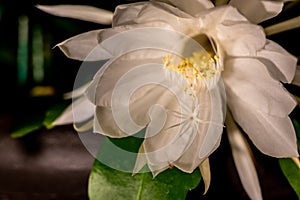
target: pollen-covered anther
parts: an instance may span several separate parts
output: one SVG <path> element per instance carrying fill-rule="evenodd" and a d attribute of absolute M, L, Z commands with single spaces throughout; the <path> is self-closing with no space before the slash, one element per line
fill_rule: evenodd
<path fill-rule="evenodd" d="M 216 66 L 217 56 L 212 57 L 208 54 L 205 52 L 195 52 L 191 57 L 185 58 L 178 62 L 179 64 L 174 63 L 174 60 L 170 54 L 166 54 L 166 56 L 162 59 L 165 67 L 169 70 L 175 72 L 176 72 L 184 77 L 184 78 L 187 82 L 188 87 L 183 88 L 185 93 L 189 92 L 189 95 L 192 96 L 190 92 L 191 91 L 195 92 L 195 87 L 199 86 L 200 85 L 202 80 L 209 79 L 213 77 L 217 72 Z"/>

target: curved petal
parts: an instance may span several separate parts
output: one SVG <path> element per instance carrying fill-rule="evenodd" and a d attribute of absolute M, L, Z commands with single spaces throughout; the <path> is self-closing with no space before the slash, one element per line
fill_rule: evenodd
<path fill-rule="evenodd" d="M 300 87 L 300 66 L 297 66 L 295 76 L 293 80 L 292 84 L 296 85 Z"/>
<path fill-rule="evenodd" d="M 167 4 L 155 2 L 143 2 L 131 4 L 121 5 L 116 8 L 113 20 L 113 27 L 128 25 L 139 24 L 147 24 L 151 23 L 153 27 L 158 27 L 171 28 L 178 31 L 188 35 L 195 35 L 199 33 L 199 29 L 194 25 L 197 25 L 198 21 L 197 19 L 192 17 L 186 13 L 174 7 Z"/>
<path fill-rule="evenodd" d="M 158 170 L 162 168 L 173 164 L 183 153 L 190 145 L 193 141 L 195 137 L 197 132 L 196 133 L 195 127 L 188 123 L 181 124 L 180 121 L 182 121 L 179 116 L 174 115 L 173 112 L 177 112 L 170 109 L 168 117 L 163 128 L 159 133 L 154 136 L 146 138 L 145 141 L 144 146 L 147 158 L 147 162 L 149 167 L 151 171 Z M 194 161 L 190 158 L 189 162 L 191 163 Z"/>
<path fill-rule="evenodd" d="M 187 173 L 192 173 L 196 167 L 197 168 L 210 154 L 204 158 L 200 158 L 199 155 L 200 150 L 203 143 L 203 133 L 198 133 L 190 147 L 184 153 L 179 159 L 174 162 L 174 165 L 179 169 Z M 211 149 L 210 153 L 211 153 L 217 149 L 220 144 L 221 140 L 221 137 L 217 138 L 215 138 L 216 143 L 214 147 Z"/>
<path fill-rule="evenodd" d="M 285 83 L 291 83 L 291 80 L 292 82 L 294 76 L 297 63 L 297 58 L 290 54 L 283 48 L 279 45 L 272 41 L 268 40 L 267 41 L 266 46 L 261 50 L 257 52 L 257 56 L 263 58 L 263 59 L 257 58 L 259 59 L 263 62 L 270 62 L 274 65 L 266 63 L 265 65 L 268 69 L 272 76 L 276 79 L 281 81 Z"/>
<path fill-rule="evenodd" d="M 105 51 L 101 52 L 99 50 L 99 57 L 88 57 L 89 54 L 99 45 L 98 36 L 103 30 L 95 30 L 89 32 L 83 33 L 68 39 L 58 44 L 57 45 L 66 56 L 73 59 L 83 61 L 88 59 L 88 61 L 94 61 L 99 60 L 106 59 L 110 57 Z"/>
<path fill-rule="evenodd" d="M 77 98 L 83 95 L 90 84 L 92 82 L 89 82 L 77 88 L 70 92 L 68 92 L 64 94 L 64 99 L 72 99 Z"/>
<path fill-rule="evenodd" d="M 113 13 L 110 11 L 90 6 L 82 5 L 59 5 L 49 6 L 41 5 L 37 5 L 36 7 L 45 12 L 58 16 L 62 17 L 66 17 L 93 22 L 101 24 L 110 24 L 112 23 Z"/>
<path fill-rule="evenodd" d="M 210 90 L 203 88 L 198 97 L 199 107 L 194 111 L 198 117 L 194 125 L 192 126 L 196 126 L 198 132 L 194 139 L 193 143 L 190 146 L 174 164 L 175 166 L 183 171 L 190 173 L 204 161 L 209 156 L 216 150 L 220 143 L 223 130 L 223 123 L 225 119 L 225 115 L 226 113 L 225 109 L 226 105 L 225 100 L 225 93 L 222 82 L 219 81 L 215 88 Z"/>
<path fill-rule="evenodd" d="M 258 199 L 256 200 L 262 199 L 262 195 L 260 186 L 255 166 L 251 156 L 253 156 L 249 146 L 237 125 L 235 123 L 229 111 L 226 118 L 226 125 L 227 133 L 232 153 L 235 164 L 241 181 L 244 188 L 248 195 L 252 199 Z"/>
<path fill-rule="evenodd" d="M 238 98 L 246 104 L 248 104 L 256 110 L 261 112 L 265 114 L 280 117 L 286 117 L 293 110 L 296 105 L 296 103 L 294 99 L 288 92 L 280 83 L 280 82 L 273 79 L 269 74 L 264 64 L 256 59 L 248 58 L 234 58 L 226 61 L 225 66 L 226 69 L 223 73 L 224 82 L 226 86 L 226 92 L 232 96 L 238 96 Z M 228 101 L 232 101 L 232 99 L 228 99 Z"/>
<path fill-rule="evenodd" d="M 262 152 L 267 155 L 275 157 L 298 157 L 297 144 L 297 140 L 294 128 L 292 123 L 288 116 L 283 117 L 273 116 L 262 112 L 253 107 L 252 105 L 248 104 L 241 100 L 240 96 L 238 96 L 232 92 L 227 93 L 228 100 L 228 104 L 235 120 L 242 128 L 247 134 L 257 148 Z"/>
<path fill-rule="evenodd" d="M 121 26 L 113 28 L 106 29 L 96 30 L 91 31 L 80 34 L 66 40 L 56 45 L 60 48 L 67 57 L 78 60 L 85 61 L 96 61 L 108 59 L 114 56 L 114 52 L 121 53 L 125 53 L 121 51 L 131 48 L 129 44 L 131 44 L 133 38 L 127 38 L 128 40 L 131 39 L 129 42 L 124 42 L 123 46 L 118 52 L 115 48 L 120 47 L 120 43 L 115 42 L 111 37 L 123 32 L 135 29 L 146 27 L 152 27 L 152 24 L 135 24 L 128 26 Z M 104 40 L 110 39 L 110 40 L 106 41 Z"/>
<path fill-rule="evenodd" d="M 102 67 L 95 77 L 89 88 L 87 89 L 86 94 L 93 103 L 98 106 L 96 111 L 95 122 L 99 129 L 95 128 L 95 131 L 108 135 L 111 137 L 125 137 L 133 134 L 145 126 L 149 121 L 147 114 L 149 107 L 155 104 L 157 98 L 161 96 L 162 90 L 155 89 L 155 85 L 151 86 L 139 85 L 138 82 L 143 80 L 144 76 L 151 76 L 151 67 L 149 75 L 140 70 L 138 75 L 133 71 L 145 63 L 161 63 L 164 55 L 161 51 L 146 50 L 144 51 L 136 51 L 123 55 L 117 59 L 107 63 L 107 65 Z M 142 90 L 137 91 L 140 87 Z"/>
<path fill-rule="evenodd" d="M 221 25 L 217 26 L 217 37 L 219 41 L 220 42 L 227 53 L 228 54 L 232 56 L 249 56 L 256 55 L 257 50 L 260 50 L 265 44 L 266 40 L 265 35 L 263 30 L 260 26 L 252 25 L 254 24 L 243 23 L 239 23 L 241 24 L 225 25 Z"/>
<path fill-rule="evenodd" d="M 179 104 L 172 106 L 168 105 L 165 101 L 168 117 L 164 126 L 159 133 L 152 137 L 146 138 L 144 147 L 147 154 L 148 164 L 152 170 L 161 166 L 167 166 L 170 164 L 175 166 L 183 171 L 190 173 L 196 168 L 197 168 L 204 159 L 199 157 L 199 153 L 203 145 L 204 139 L 207 134 L 210 125 L 212 112 L 211 98 L 207 89 L 204 89 L 201 93 L 201 102 L 199 106 L 202 106 L 201 109 L 197 109 L 193 110 L 193 102 L 183 101 L 181 105 L 184 105 L 184 110 Z M 180 95 L 176 95 L 181 99 Z M 193 115 L 196 117 L 191 118 Z M 187 95 L 183 93 L 182 95 Z"/>
<path fill-rule="evenodd" d="M 184 0 L 186 1 L 178 0 L 154 0 L 152 1 L 164 2 L 172 5 L 189 14 L 194 16 L 200 13 L 201 12 L 214 7 L 213 3 L 211 1 L 207 0 Z"/>
<path fill-rule="evenodd" d="M 210 184 L 211 180 L 211 176 L 210 167 L 209 158 L 208 158 L 202 162 L 199 167 L 200 169 L 201 175 L 203 179 L 205 187 L 204 193 L 202 194 L 206 194 L 207 190 L 208 191 Z"/>
<path fill-rule="evenodd" d="M 201 27 L 206 34 L 213 39 L 217 46 L 231 56 L 255 56 L 257 51 L 263 48 L 265 44 L 266 40 L 264 30 L 259 26 L 249 23 L 246 18 L 239 13 L 236 9 L 230 6 L 222 6 L 215 9 L 210 10 L 206 13 L 200 16 Z"/>
<path fill-rule="evenodd" d="M 68 106 L 65 110 L 53 123 L 53 125 L 59 125 L 70 124 L 78 122 L 78 123 L 86 121 L 94 115 L 95 106 L 88 100 L 86 96 L 81 96 L 81 97 L 72 102 L 72 104 Z"/>
<path fill-rule="evenodd" d="M 134 68 L 142 65 L 145 63 L 162 63 L 162 59 L 166 53 L 162 51 L 148 50 L 140 50 L 138 51 L 134 51 L 123 55 L 119 57 L 115 60 L 110 61 L 98 71 L 89 87 L 86 92 L 86 94 L 90 100 L 92 102 L 96 105 L 101 106 L 107 106 L 111 107 L 111 100 L 113 91 L 115 86 L 120 79 L 127 73 Z"/>
<path fill-rule="evenodd" d="M 133 171 L 133 175 L 137 174 L 147 163 L 147 160 L 144 149 L 144 142 L 143 142 L 140 147 L 138 152 L 135 164 Z"/>
<path fill-rule="evenodd" d="M 252 22 L 256 24 L 271 18 L 274 17 L 281 12 L 283 7 L 284 1 L 278 0 L 280 1 L 264 0 L 253 0 L 249 1 L 239 0 L 230 0 L 229 4 L 235 7 L 245 16 Z"/>
<path fill-rule="evenodd" d="M 100 134 L 108 136 L 112 138 L 118 138 L 127 137 L 134 134 L 135 133 L 132 134 L 125 132 L 121 129 L 115 121 L 113 114 L 113 113 L 110 107 L 98 106 L 96 106 L 95 116 L 94 121 L 93 131 Z"/>

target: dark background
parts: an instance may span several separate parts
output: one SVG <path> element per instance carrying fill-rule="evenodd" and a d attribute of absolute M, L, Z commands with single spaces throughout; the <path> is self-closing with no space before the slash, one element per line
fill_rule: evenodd
<path fill-rule="evenodd" d="M 87 199 L 87 184 L 89 172 L 93 162 L 93 158 L 85 149 L 71 125 L 62 126 L 50 130 L 42 129 L 20 139 L 13 139 L 9 137 L 9 133 L 16 124 L 33 116 L 42 113 L 52 105 L 60 101 L 63 93 L 71 91 L 76 74 L 81 62 L 68 59 L 56 48 L 52 49 L 56 44 L 70 37 L 89 30 L 105 28 L 110 27 L 103 25 L 71 19 L 56 17 L 38 10 L 34 5 L 39 4 L 49 5 L 62 4 L 87 4 L 113 11 L 118 4 L 131 2 L 130 1 L 78 0 L 71 1 L 67 0 L 50 0 L 30 1 L 0 0 L 0 7 L 0 112 L 0 200 L 5 199 Z M 186 199 L 216 199 L 220 198 L 231 199 L 249 199 L 240 184 L 232 158 L 226 135 L 224 134 L 221 147 L 211 156 L 212 184 L 207 196 L 202 196 L 203 186 L 202 182 L 196 190 L 190 192 Z M 253 147 L 257 162 L 257 166 L 263 192 L 265 199 L 297 199 L 285 178 L 280 171 L 277 160 L 263 155 Z M 28 16 L 29 21 L 28 66 L 28 74 L 25 82 L 21 83 L 18 79 L 17 57 L 18 53 L 18 21 L 21 16 Z M 33 78 L 32 57 L 32 44 L 35 26 L 40 28 L 43 38 L 44 60 L 44 69 L 45 75 L 43 80 L 38 82 Z M 280 44 L 290 52 L 299 58 L 300 54 L 300 28 L 269 37 Z M 284 12 L 277 17 L 262 24 L 264 26 L 287 19 L 298 16 L 300 12 L 299 2 L 292 7 L 286 7 Z M 37 86 L 50 87 L 52 90 L 51 94 L 32 95 L 32 90 Z M 300 95 L 298 88 L 287 86 L 288 89 Z"/>

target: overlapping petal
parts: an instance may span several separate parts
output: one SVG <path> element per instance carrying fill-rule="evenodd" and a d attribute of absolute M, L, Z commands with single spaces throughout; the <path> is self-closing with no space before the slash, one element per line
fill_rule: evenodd
<path fill-rule="evenodd" d="M 231 70 L 227 68 L 224 76 L 224 80 L 226 87 L 227 97 L 229 106 L 234 118 L 247 134 L 256 146 L 264 153 L 271 156 L 280 157 L 290 157 L 297 156 L 296 135 L 291 121 L 288 116 L 289 114 L 296 104 L 292 97 L 283 89 L 279 82 L 276 83 L 272 78 L 268 77 L 268 74 L 264 68 L 263 64 L 255 60 L 250 61 L 246 59 L 236 59 L 227 62 L 227 67 L 232 65 Z"/>
<path fill-rule="evenodd" d="M 230 98 L 229 105 L 231 110 L 234 118 L 247 134 L 252 141 L 259 150 L 265 154 L 270 156 L 277 157 L 298 157 L 297 146 L 297 140 L 293 125 L 289 117 L 282 117 L 272 116 L 261 112 L 241 101 L 239 97 L 231 94 L 227 96 L 229 100 Z M 247 115 L 243 114 L 247 112 Z"/>
<path fill-rule="evenodd" d="M 234 161 L 241 181 L 247 193 L 251 199 L 262 199 L 262 195 L 257 173 L 255 168 L 251 150 L 247 142 L 242 133 L 234 121 L 230 112 L 227 112 L 226 123 L 226 128 L 229 141 Z"/>
<path fill-rule="evenodd" d="M 73 59 L 82 61 L 85 60 L 90 53 L 99 43 L 97 39 L 99 34 L 102 30 L 96 30 L 92 31 L 77 35 L 62 42 L 56 45 L 57 46 L 59 47 L 66 56 Z M 97 60 L 97 58 L 93 59 L 90 60 L 92 61 Z"/>
<path fill-rule="evenodd" d="M 213 3 L 211 1 L 207 0 L 184 0 L 186 1 L 178 0 L 152 0 L 154 1 L 158 1 L 167 3 L 172 5 L 178 8 L 183 11 L 192 15 L 195 16 L 201 12 L 214 7 Z"/>
<path fill-rule="evenodd" d="M 235 98 L 239 98 L 243 102 L 249 105 L 256 110 L 271 116 L 284 117 L 288 116 L 291 111 L 293 110 L 296 105 L 296 103 L 294 99 L 282 85 L 271 77 L 265 65 L 256 59 L 250 58 L 238 58 L 227 60 L 225 64 L 226 69 L 223 73 L 224 82 L 226 86 L 227 92 L 232 98 L 228 99 L 231 101 Z"/>
<path fill-rule="evenodd" d="M 235 7 L 245 16 L 253 23 L 257 24 L 273 17 L 280 13 L 283 7 L 284 1 L 282 0 L 253 0 L 249 1 L 239 0 L 230 0 L 229 4 Z"/>
<path fill-rule="evenodd" d="M 94 115 L 95 109 L 95 105 L 90 102 L 87 98 L 87 97 L 84 95 L 73 101 L 73 103 L 67 107 L 64 111 L 53 123 L 53 125 L 61 125 L 65 124 L 78 123 L 83 122 L 93 117 Z"/>
<path fill-rule="evenodd" d="M 111 29 L 97 30 L 78 35 L 59 44 L 60 49 L 70 58 L 90 61 L 110 59 L 96 74 L 84 97 L 79 98 L 78 108 L 80 112 L 88 97 L 96 108 L 94 122 L 94 131 L 115 138 L 126 137 L 146 128 L 145 138 L 138 155 L 134 172 L 138 172 L 144 165 L 148 165 L 154 176 L 171 166 L 175 166 L 183 171 L 190 173 L 202 163 L 220 144 L 225 114 L 225 95 L 228 99 L 228 105 L 235 120 L 248 135 L 257 148 L 267 155 L 278 157 L 293 157 L 298 156 L 295 132 L 289 116 L 296 104 L 294 99 L 285 89 L 279 81 L 286 83 L 298 83 L 298 77 L 294 78 L 296 59 L 276 43 L 267 40 L 263 29 L 256 24 L 275 16 L 282 10 L 283 1 L 253 0 L 246 2 L 239 0 L 231 0 L 229 5 L 214 7 L 211 1 L 205 0 L 154 0 L 149 2 L 142 2 L 118 6 L 114 14 Z M 125 33 L 129 30 L 140 30 L 147 27 L 159 27 L 165 30 L 174 30 L 196 39 L 201 45 L 209 39 L 219 67 L 224 70 L 221 75 L 225 82 L 226 96 L 218 77 L 216 82 L 207 81 L 193 98 L 184 92 L 187 83 L 176 75 L 170 78 L 170 73 L 165 71 L 161 65 L 162 59 L 166 53 L 164 49 L 171 49 L 179 43 L 173 37 L 172 41 L 165 35 L 158 37 L 141 32 L 133 37 L 125 38 L 113 37 Z M 261 198 L 260 190 L 257 186 L 257 178 L 253 176 L 252 183 L 246 185 L 244 177 L 242 182 L 254 198 Z M 240 160 L 239 171 L 250 163 L 249 155 L 246 160 Z M 183 50 L 194 52 L 189 42 Z M 67 118 L 61 121 L 70 121 L 70 109 L 67 109 Z M 255 169 L 252 165 L 248 168 L 254 175 Z M 165 48 L 155 49 L 163 44 Z M 80 120 L 88 116 L 84 114 Z"/>
<path fill-rule="evenodd" d="M 262 61 L 261 62 L 265 63 L 265 65 L 268 69 L 271 75 L 277 80 L 279 80 L 285 83 L 291 83 L 295 74 L 295 71 L 297 63 L 297 58 L 288 53 L 286 50 L 279 45 L 274 42 L 270 40 L 267 40 L 267 42 L 264 48 L 257 52 L 258 59 Z"/>
<path fill-rule="evenodd" d="M 249 23 L 234 7 L 228 6 L 223 6 L 210 11 L 209 11 L 200 17 L 203 31 L 210 37 L 214 40 L 219 51 L 225 51 L 226 54 L 232 56 L 255 56 L 257 51 L 258 50 L 264 47 L 266 40 L 265 35 L 263 29 L 259 26 Z M 220 54 L 223 52 L 217 52 Z"/>
<path fill-rule="evenodd" d="M 152 27 L 160 27 L 167 28 L 178 31 L 187 35 L 191 35 L 191 36 L 199 34 L 199 30 L 197 27 L 197 20 L 188 14 L 174 7 L 164 3 L 154 2 L 140 2 L 142 3 L 137 3 L 117 6 L 113 20 L 113 27 L 138 24 L 147 24 L 151 23 Z"/>
<path fill-rule="evenodd" d="M 293 79 L 292 83 L 295 85 L 299 86 L 300 88 L 300 66 L 297 66 L 294 79 Z"/>

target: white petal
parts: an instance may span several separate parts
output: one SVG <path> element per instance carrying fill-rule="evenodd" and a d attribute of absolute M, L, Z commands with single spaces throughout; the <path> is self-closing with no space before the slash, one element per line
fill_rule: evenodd
<path fill-rule="evenodd" d="M 239 24 L 227 25 L 221 25 L 221 24 L 217 26 L 217 37 L 219 41 L 227 53 L 228 54 L 232 56 L 251 56 L 256 55 L 257 50 L 260 50 L 264 45 L 266 41 L 265 35 L 263 29 L 259 26 L 254 25 L 246 23 L 237 23 Z"/>
<path fill-rule="evenodd" d="M 297 66 L 296 71 L 292 84 L 296 85 L 300 87 L 300 66 Z"/>
<path fill-rule="evenodd" d="M 174 118 L 171 114 L 166 121 L 166 126 L 162 130 L 162 131 L 153 137 L 147 138 L 145 140 L 145 150 L 148 162 L 148 165 L 151 171 L 160 169 L 169 166 L 170 164 L 179 167 L 181 167 L 177 165 L 177 161 L 185 151 L 193 142 L 196 136 L 196 131 L 194 127 L 189 124 L 179 125 L 181 124 L 173 124 L 177 121 L 181 122 L 179 118 Z M 183 168 L 178 168 L 186 172 L 191 173 L 195 168 L 199 166 L 199 162 L 197 166 L 193 166 L 193 169 Z M 195 162 L 191 157 L 188 161 L 188 168 Z"/>
<path fill-rule="evenodd" d="M 204 193 L 205 195 L 208 190 L 210 185 L 211 179 L 211 174 L 210 169 L 209 158 L 208 158 L 202 162 L 199 167 L 200 169 L 201 175 L 203 179 L 205 185 L 205 189 Z"/>
<path fill-rule="evenodd" d="M 135 164 L 133 171 L 133 175 L 137 174 L 147 163 L 147 160 L 144 149 L 144 142 L 143 142 L 140 147 L 138 152 Z"/>
<path fill-rule="evenodd" d="M 252 199 L 258 199 L 256 200 L 262 199 L 261 189 L 260 186 L 255 166 L 251 157 L 252 152 L 251 151 L 249 145 L 232 118 L 231 113 L 228 112 L 226 119 L 226 127 L 229 141 L 234 161 L 241 181 L 244 188 L 248 195 Z"/>
<path fill-rule="evenodd" d="M 232 0 L 228 3 L 235 7 L 252 22 L 257 24 L 273 17 L 280 13 L 282 10 L 283 5 L 283 1 L 260 0 L 253 0 L 249 1 L 239 0 Z"/>
<path fill-rule="evenodd" d="M 69 99 L 76 98 L 82 96 L 90 84 L 90 82 L 88 83 L 83 85 L 77 88 L 70 92 L 65 93 L 64 95 L 64 99 Z"/>
<path fill-rule="evenodd" d="M 96 133 L 99 133 L 103 135 L 108 136 L 112 138 L 119 138 L 126 137 L 130 136 L 130 134 L 123 132 L 115 122 L 111 109 L 109 107 L 97 106 L 96 107 L 94 122 L 94 130 L 92 130 Z"/>
<path fill-rule="evenodd" d="M 223 83 L 221 79 L 218 79 L 216 84 L 215 87 L 209 90 L 209 93 L 211 101 L 210 105 L 211 107 L 210 111 L 212 112 L 210 121 L 211 120 L 206 134 L 203 141 L 199 154 L 199 159 L 203 159 L 207 157 L 215 150 L 218 145 L 219 147 L 219 143 L 223 130 L 226 112 L 226 96 L 224 87 Z M 201 99 L 199 99 L 200 104 L 203 104 L 204 101 Z M 203 115 L 202 110 L 201 108 L 200 110 L 200 114 Z M 203 95 L 203 91 L 200 95 L 201 96 Z M 200 122 L 201 124 L 201 119 Z"/>
<path fill-rule="evenodd" d="M 60 48 L 67 57 L 78 60 L 85 61 L 95 61 L 104 60 L 120 55 L 124 52 L 146 47 L 153 47 L 160 48 L 165 47 L 166 49 L 170 49 L 174 48 L 174 43 L 171 42 L 181 38 L 169 38 L 169 44 L 165 37 L 171 34 L 170 31 L 162 29 L 159 30 L 154 28 L 152 23 L 149 22 L 148 24 L 137 24 L 121 26 L 109 29 L 89 31 L 90 32 L 83 33 L 68 39 L 56 45 Z M 153 42 L 153 38 L 156 38 L 156 43 Z M 153 29 L 147 29 L 147 27 L 153 27 Z"/>
<path fill-rule="evenodd" d="M 160 3 L 154 2 L 144 2 L 140 3 L 137 3 L 117 6 L 114 16 L 113 23 L 113 27 L 137 24 L 144 24 L 148 26 L 150 23 L 152 27 L 157 27 L 170 28 L 189 35 L 194 35 L 198 34 L 200 30 L 197 27 L 198 20 L 192 17 L 186 13 L 174 7 L 167 4 Z"/>
<path fill-rule="evenodd" d="M 207 0 L 184 0 L 186 1 L 178 0 L 155 0 L 157 1 L 164 2 L 172 5 L 189 14 L 194 16 L 200 13 L 201 12 L 214 7 L 213 3 L 211 1 Z"/>
<path fill-rule="evenodd" d="M 275 81 L 269 74 L 264 64 L 256 59 L 248 58 L 237 58 L 227 60 L 225 64 L 225 70 L 223 73 L 224 83 L 225 83 L 227 95 L 232 93 L 236 96 L 242 101 L 246 104 L 251 105 L 254 109 L 269 115 L 281 117 L 286 117 L 293 110 L 296 105 L 296 103 L 294 99 L 282 85 L 279 81 Z M 233 99 L 229 99 L 230 102 Z"/>
<path fill-rule="evenodd" d="M 256 55 L 257 50 L 263 48 L 266 41 L 264 30 L 259 26 L 249 23 L 246 18 L 239 13 L 236 9 L 230 6 L 221 6 L 214 9 L 209 10 L 201 15 L 199 20 L 204 33 L 206 33 L 216 44 L 218 48 L 218 54 L 220 54 L 219 50 L 220 51 L 224 51 L 231 56 L 252 56 Z"/>
<path fill-rule="evenodd" d="M 164 72 L 161 65 L 158 73 L 151 66 L 155 63 L 162 63 L 162 59 L 165 54 L 160 51 L 147 50 L 143 51 L 141 50 L 122 55 L 122 56 L 117 59 L 110 62 L 99 71 L 87 91 L 87 95 L 92 102 L 96 105 L 98 105 L 96 115 L 96 122 L 100 124 L 99 129 L 95 131 L 108 135 L 111 137 L 125 137 L 133 134 L 144 128 L 148 124 L 150 119 L 147 113 L 152 105 L 156 104 L 158 98 L 160 98 L 166 89 L 157 87 L 156 85 L 150 83 L 158 83 L 162 81 Z M 144 66 L 143 63 L 153 63 L 141 70 L 138 66 Z"/>
<path fill-rule="evenodd" d="M 95 107 L 87 98 L 86 96 L 82 96 L 76 100 L 70 105 L 66 108 L 64 112 L 53 122 L 53 125 L 61 125 L 79 122 L 83 122 L 87 120 L 93 116 Z"/>
<path fill-rule="evenodd" d="M 37 5 L 36 7 L 46 12 L 57 16 L 73 18 L 101 24 L 111 24 L 112 22 L 113 13 L 110 11 L 94 7 L 83 5 L 59 5 L 49 6 L 41 5 Z"/>
<path fill-rule="evenodd" d="M 226 25 L 230 25 L 240 23 L 248 23 L 248 21 L 244 16 L 239 13 L 237 9 L 231 6 L 219 6 L 202 13 L 199 17 L 204 22 L 202 23 L 201 21 L 201 25 L 204 30 L 204 31 L 211 30 L 209 31 L 214 31 L 217 26 L 221 24 Z"/>
<path fill-rule="evenodd" d="M 257 52 L 257 56 L 265 59 L 259 59 L 263 62 L 270 62 L 274 64 L 265 64 L 269 71 L 276 79 L 281 81 L 285 83 L 290 83 L 293 79 L 295 73 L 295 69 L 297 64 L 297 58 L 288 53 L 286 50 L 279 45 L 274 42 L 267 40 L 266 46 L 261 50 Z"/>
<path fill-rule="evenodd" d="M 288 116 L 284 117 L 271 116 L 258 110 L 254 107 L 248 104 L 241 100 L 240 96 L 236 96 L 232 91 L 227 93 L 228 104 L 235 120 L 243 129 L 247 133 L 249 137 L 259 150 L 263 152 L 264 154 L 275 157 L 298 157 L 297 145 L 297 141 L 295 131 L 292 123 Z"/>
<path fill-rule="evenodd" d="M 95 30 L 93 31 L 87 32 L 73 37 L 66 40 L 56 45 L 57 46 L 61 49 L 66 56 L 70 58 L 82 61 L 86 60 L 87 61 L 94 61 L 107 59 L 111 57 L 111 54 L 104 49 L 98 48 L 99 44 L 101 41 L 98 40 L 98 36 L 103 30 Z M 92 55 L 91 52 L 95 52 Z"/>
<path fill-rule="evenodd" d="M 201 162 L 210 156 L 212 152 L 216 150 L 220 143 L 223 130 L 223 124 L 226 112 L 224 107 L 226 106 L 225 99 L 225 95 L 223 86 L 220 81 L 218 84 L 213 90 L 206 91 L 204 88 L 199 94 L 198 101 L 200 102 L 199 107 L 195 112 L 199 115 L 195 126 L 198 132 L 193 142 L 180 158 L 174 163 L 175 166 L 183 171 L 190 173 L 197 167 L 199 166 Z"/>
<path fill-rule="evenodd" d="M 73 101 L 72 105 L 74 120 L 74 122 L 83 122 L 93 117 L 94 115 L 95 109 L 95 105 L 91 103 L 85 95 L 83 95 L 83 96 L 79 98 L 74 101 Z"/>
<path fill-rule="evenodd" d="M 68 106 L 63 112 L 63 113 L 51 124 L 55 126 L 58 125 L 62 125 L 75 123 L 74 122 L 72 108 L 72 104 Z"/>

